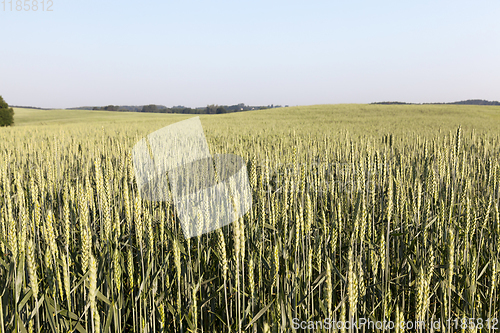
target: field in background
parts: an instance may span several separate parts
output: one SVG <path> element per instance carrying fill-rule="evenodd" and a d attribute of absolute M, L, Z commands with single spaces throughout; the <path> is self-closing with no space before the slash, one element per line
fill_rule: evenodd
<path fill-rule="evenodd" d="M 409 133 L 416 133 L 422 135 L 434 135 L 440 129 L 445 132 L 456 129 L 460 125 L 467 131 L 473 128 L 477 131 L 500 131 L 500 106 L 424 105 L 371 105 L 346 104 L 342 105 L 321 105 L 270 109 L 220 115 L 200 115 L 203 126 L 219 130 L 224 129 L 253 133 L 257 130 L 272 130 L 279 133 L 286 132 L 290 129 L 302 133 L 326 133 L 334 131 L 348 130 L 354 134 L 360 134 L 381 135 L 389 133 L 396 135 L 405 135 Z M 72 124 L 147 123 L 152 124 L 156 123 L 158 128 L 174 122 L 193 117 L 198 115 L 184 115 L 99 111 L 71 110 L 47 110 L 21 109 L 15 108 L 15 126 L 26 126 Z"/>
<path fill-rule="evenodd" d="M 172 204 L 147 202 L 138 196 L 129 152 L 138 139 L 169 124 L 196 116 L 64 110 L 47 111 L 16 109 L 15 128 L 0 128 L 0 325 L 4 332 L 202 332 L 291 332 L 295 318 L 301 321 L 368 319 L 375 321 L 391 320 L 395 323 L 452 319 L 451 333 L 471 327 L 469 318 L 484 329 L 500 316 L 498 286 L 500 262 L 500 107 L 466 106 L 346 105 L 317 105 L 200 117 L 212 153 L 237 154 L 247 161 L 253 196 L 252 212 L 235 223 L 198 238 L 184 239 Z"/>
<path fill-rule="evenodd" d="M 19 108 L 14 108 L 15 114 L 15 126 L 28 126 L 51 125 L 76 124 L 119 123 L 164 120 L 166 115 L 146 113 L 124 112 L 99 111 L 77 110 L 46 110 Z M 177 115 L 170 115 L 171 118 Z"/>

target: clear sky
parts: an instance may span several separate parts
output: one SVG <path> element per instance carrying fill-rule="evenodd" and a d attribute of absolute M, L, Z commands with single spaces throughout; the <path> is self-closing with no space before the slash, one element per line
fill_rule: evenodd
<path fill-rule="evenodd" d="M 292 1 L 259 0 L 205 1 L 180 0 L 172 1 L 135 1 L 53 0 L 52 11 L 41 11 L 41 0 L 37 11 L 16 11 L 15 0 L 11 12 L 9 3 L 0 3 L 0 93 L 9 104 L 59 108 L 96 105 L 141 105 L 145 104 L 180 105 L 193 107 L 211 104 L 228 105 L 242 103 L 249 105 L 302 105 L 336 103 L 368 103 L 376 101 L 447 102 L 474 98 L 500 100 L 500 1 L 429 1 L 425 0 L 369 1 Z M 32 6 L 33 1 L 22 1 Z"/>

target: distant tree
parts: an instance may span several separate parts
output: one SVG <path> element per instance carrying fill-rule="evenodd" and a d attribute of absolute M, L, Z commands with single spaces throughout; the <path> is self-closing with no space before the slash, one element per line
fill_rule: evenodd
<path fill-rule="evenodd" d="M 109 111 L 117 111 L 119 110 L 119 106 L 111 105 L 109 105 L 105 107 L 104 110 Z"/>
<path fill-rule="evenodd" d="M 216 114 L 217 108 L 218 106 L 211 104 L 213 105 L 207 105 L 207 107 L 205 109 L 205 113 L 208 114 Z"/>
<path fill-rule="evenodd" d="M 222 106 L 218 106 L 216 110 L 216 114 L 222 114 L 227 113 L 226 109 Z"/>
<path fill-rule="evenodd" d="M 8 105 L 0 95 L 0 126 L 10 126 L 14 124 L 14 110 L 8 106 Z"/>
<path fill-rule="evenodd" d="M 395 101 L 385 101 L 383 102 L 376 102 L 371 104 L 375 104 L 390 105 L 399 105 L 412 104 L 410 103 Z"/>
<path fill-rule="evenodd" d="M 159 111 L 157 106 L 153 104 L 149 105 L 144 105 L 142 109 L 142 112 L 157 112 Z"/>

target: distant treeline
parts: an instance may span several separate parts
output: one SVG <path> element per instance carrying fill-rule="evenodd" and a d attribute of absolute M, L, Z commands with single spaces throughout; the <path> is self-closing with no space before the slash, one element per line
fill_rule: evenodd
<path fill-rule="evenodd" d="M 90 110 L 116 111 L 118 112 L 137 112 L 160 113 L 169 113 L 192 114 L 220 114 L 254 110 L 258 110 L 282 107 L 279 105 L 257 106 L 248 106 L 243 103 L 233 105 L 208 105 L 205 107 L 192 108 L 181 106 L 168 107 L 161 105 L 157 105 L 153 104 L 141 106 L 123 106 L 111 105 L 99 107 L 83 107 L 73 108 L 71 109 Z"/>
<path fill-rule="evenodd" d="M 500 102 L 496 101 L 490 101 L 478 99 L 474 99 L 470 100 L 467 100 L 455 102 L 443 103 L 410 103 L 394 101 L 376 102 L 370 104 L 398 105 L 402 105 L 400 104 L 409 105 L 500 105 Z"/>
<path fill-rule="evenodd" d="M 35 109 L 44 110 L 52 110 L 52 108 L 45 108 L 29 106 L 20 106 L 10 105 L 10 107 L 17 108 Z"/>
<path fill-rule="evenodd" d="M 383 102 L 375 102 L 370 104 L 375 104 L 392 105 L 407 105 L 407 104 L 409 105 L 414 103 L 399 102 L 397 101 L 385 101 Z"/>
<path fill-rule="evenodd" d="M 468 100 L 455 102 L 449 103 L 433 103 L 436 104 L 449 104 L 468 105 L 500 105 L 500 102 L 496 101 L 491 101 L 476 99 L 472 99 L 474 100 Z"/>

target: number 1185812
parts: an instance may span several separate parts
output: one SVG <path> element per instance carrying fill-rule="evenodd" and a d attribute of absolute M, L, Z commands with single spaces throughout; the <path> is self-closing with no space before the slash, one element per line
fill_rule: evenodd
<path fill-rule="evenodd" d="M 468 329 L 472 330 L 476 329 L 483 330 L 481 329 L 495 330 L 499 330 L 499 320 L 496 318 L 489 318 L 485 320 L 481 318 L 455 318 L 446 320 L 447 326 L 449 327 L 453 327 L 457 330 L 460 329 L 464 330 Z"/>
<path fill-rule="evenodd" d="M 35 0 L 19 0 L 15 1 L 11 0 L 7 1 L 5 0 L 0 1 L 1 7 L 3 11 L 53 11 L 53 0 L 41 0 L 43 1 Z"/>

